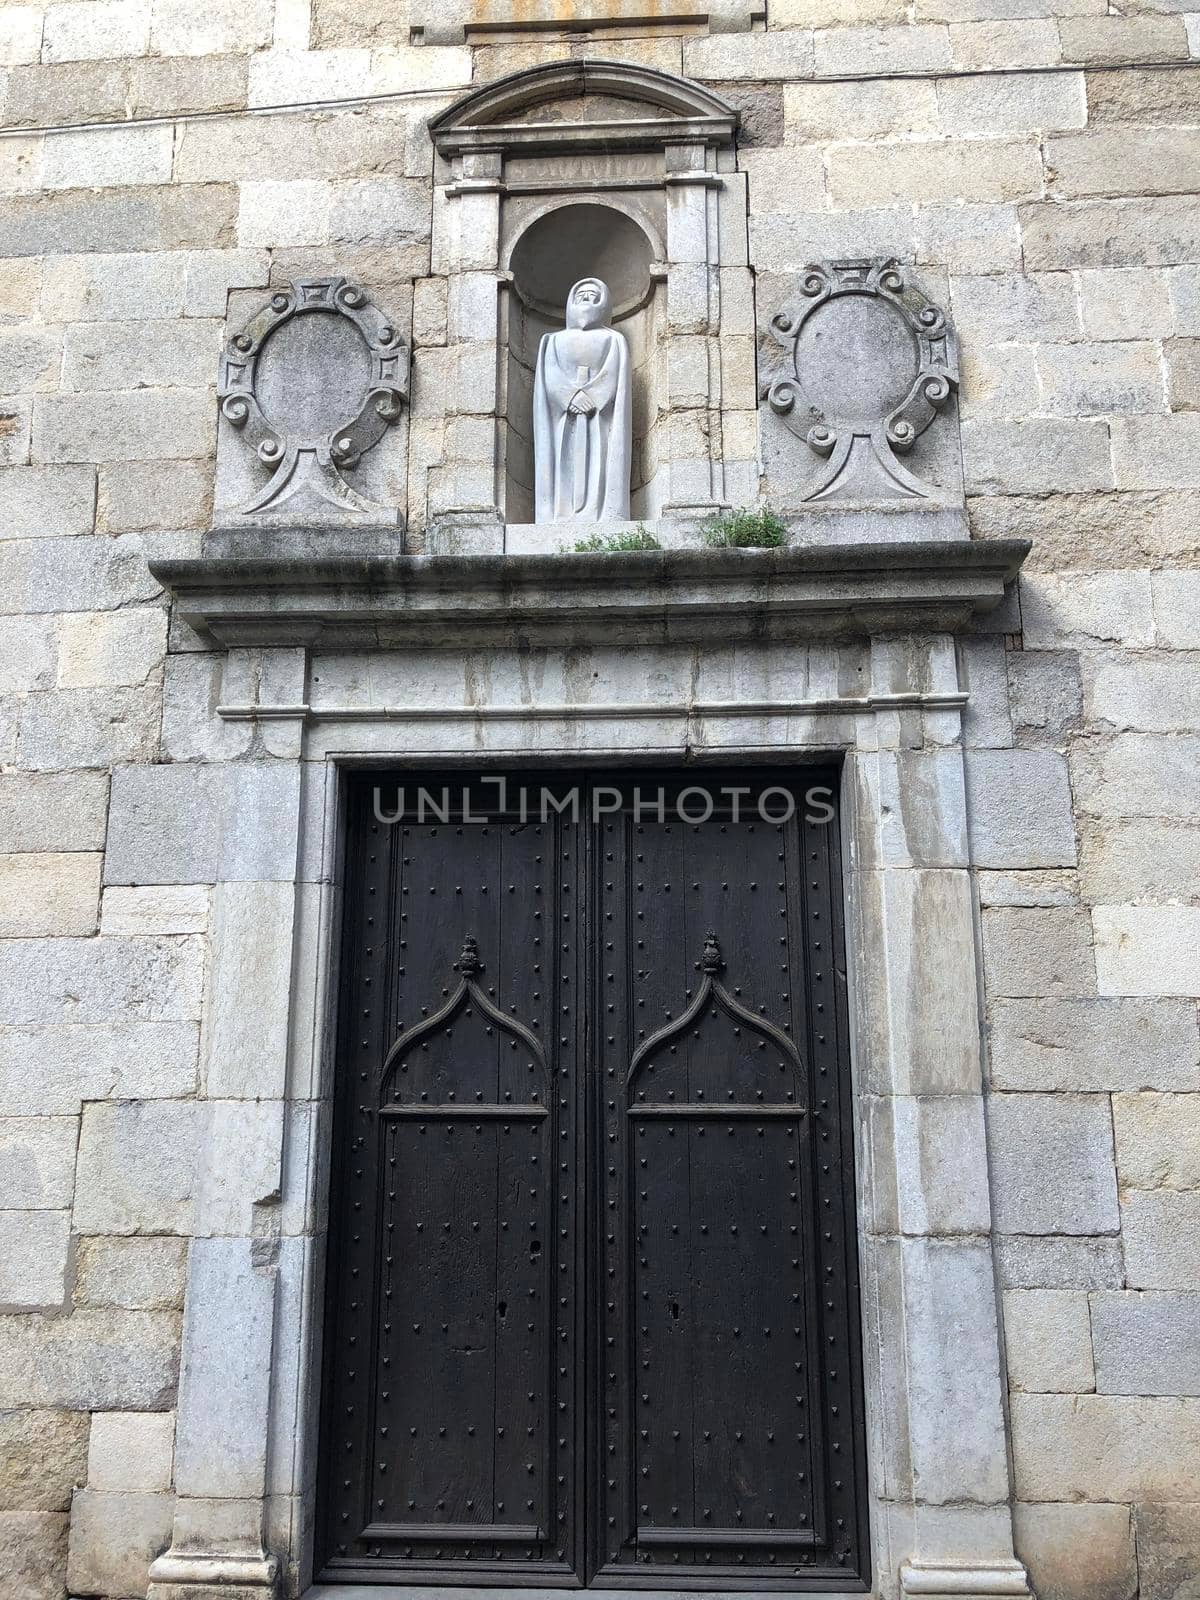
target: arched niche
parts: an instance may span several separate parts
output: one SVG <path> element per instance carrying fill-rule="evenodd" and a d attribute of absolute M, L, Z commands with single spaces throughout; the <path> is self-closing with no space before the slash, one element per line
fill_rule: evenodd
<path fill-rule="evenodd" d="M 561 325 L 566 291 L 579 276 L 603 275 L 615 292 L 618 325 L 631 342 L 635 374 L 635 453 L 632 513 L 669 529 L 694 525 L 723 505 L 748 503 L 757 491 L 756 384 L 745 182 L 735 163 L 736 110 L 705 86 L 632 63 L 576 59 L 529 69 L 471 91 L 429 123 L 435 154 L 433 273 L 448 280 L 444 445 L 427 473 L 427 549 L 454 552 L 557 548 L 558 533 L 532 532 L 532 371 L 541 334 Z"/>
<path fill-rule="evenodd" d="M 506 523 L 527 524 L 534 519 L 532 421 L 534 371 L 541 337 L 564 326 L 565 301 L 572 285 L 584 276 L 597 276 L 607 283 L 613 299 L 613 323 L 629 342 L 633 391 L 632 514 L 636 517 L 656 516 L 666 494 L 657 470 L 656 444 L 662 400 L 658 360 L 663 308 L 662 237 L 646 220 L 608 203 L 567 201 L 544 207 L 517 225 L 505 255 L 508 291 L 502 311 L 502 340 L 506 364 L 503 399 L 504 514 Z"/>

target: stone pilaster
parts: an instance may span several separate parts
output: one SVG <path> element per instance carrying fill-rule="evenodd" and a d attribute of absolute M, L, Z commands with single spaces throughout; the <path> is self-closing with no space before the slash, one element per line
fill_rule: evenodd
<path fill-rule="evenodd" d="M 267 1548 L 266 1529 L 273 1373 L 279 1315 L 282 1194 L 300 817 L 300 784 L 295 781 L 268 815 L 235 803 L 227 824 L 240 838 L 236 876 L 216 883 L 213 890 L 213 950 L 201 1043 L 201 1066 L 207 1113 L 194 1225 L 188 1255 L 175 1453 L 176 1500 L 171 1545 L 151 1566 L 149 1600 L 204 1600 L 213 1593 L 264 1600 L 275 1593 L 281 1563 Z M 218 719 L 249 725 L 256 748 L 270 753 L 276 781 L 297 768 L 306 684 L 305 651 L 233 649 L 225 659 Z"/>

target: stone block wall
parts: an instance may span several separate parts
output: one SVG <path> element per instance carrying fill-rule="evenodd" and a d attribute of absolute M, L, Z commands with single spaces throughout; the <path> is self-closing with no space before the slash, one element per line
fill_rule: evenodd
<path fill-rule="evenodd" d="M 894 252 L 947 292 L 963 350 L 962 441 L 972 536 L 1033 538 L 1017 607 L 961 647 L 968 687 L 969 801 L 985 977 L 988 1113 L 1021 1552 L 1042 1600 L 1186 1600 L 1200 1572 L 1200 186 L 1200 13 L 1100 0 L 1002 0 L 768 0 L 766 32 L 646 29 L 414 46 L 403 0 L 58 0 L 0 8 L 0 992 L 0 1568 L 21 1600 L 144 1594 L 148 1561 L 170 1538 L 173 1422 L 187 1241 L 245 1232 L 204 1174 L 253 1154 L 256 1122 L 200 1025 L 214 927 L 250 927 L 275 886 L 238 884 L 237 824 L 204 769 L 237 753 L 270 827 L 273 761 L 244 725 L 215 723 L 215 660 L 169 618 L 146 559 L 197 553 L 212 511 L 216 357 L 228 301 L 302 272 L 357 275 L 414 337 L 409 492 L 417 548 L 428 475 L 452 472 L 461 428 L 444 410 L 437 347 L 445 344 L 445 280 L 430 276 L 432 116 L 470 84 L 572 53 L 629 58 L 710 83 L 740 107 L 760 327 L 789 276 L 813 257 Z"/>

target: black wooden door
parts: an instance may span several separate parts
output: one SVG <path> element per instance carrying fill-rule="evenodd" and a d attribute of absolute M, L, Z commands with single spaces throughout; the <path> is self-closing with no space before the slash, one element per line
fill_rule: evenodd
<path fill-rule="evenodd" d="M 834 773 L 802 768 L 785 777 L 635 775 L 623 780 L 422 778 L 354 784 L 351 795 L 334 1125 L 317 1559 L 325 1578 L 347 1581 L 667 1588 L 861 1589 L 867 1554 L 854 1198 Z"/>

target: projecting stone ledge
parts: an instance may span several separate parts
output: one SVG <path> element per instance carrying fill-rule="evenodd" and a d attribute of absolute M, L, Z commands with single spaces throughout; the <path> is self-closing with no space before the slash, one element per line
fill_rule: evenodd
<path fill-rule="evenodd" d="M 173 596 L 181 620 L 225 646 L 319 646 L 323 648 L 369 648 L 417 644 L 460 648 L 486 644 L 656 643 L 857 637 L 896 632 L 956 632 L 1001 602 L 1030 547 L 1024 540 L 964 541 L 759 550 L 695 550 L 490 557 L 325 557 L 310 561 L 210 558 L 152 562 L 151 572 Z"/>

